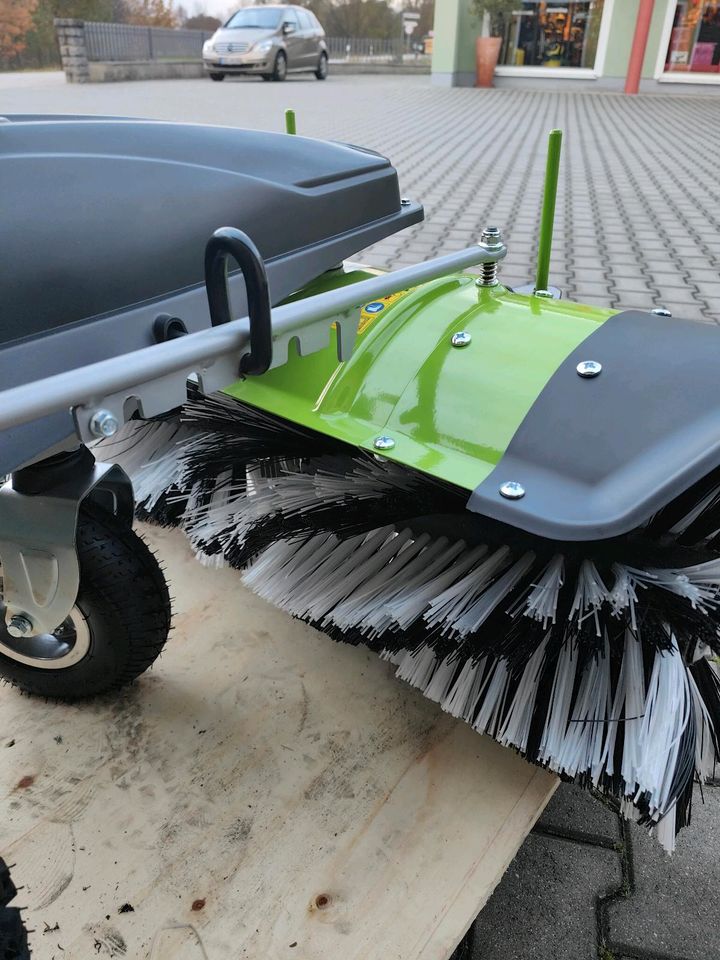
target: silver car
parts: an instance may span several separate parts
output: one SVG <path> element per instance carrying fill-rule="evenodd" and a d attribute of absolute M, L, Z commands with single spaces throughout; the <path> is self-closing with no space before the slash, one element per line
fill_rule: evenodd
<path fill-rule="evenodd" d="M 312 72 L 321 81 L 328 76 L 328 55 L 324 30 L 313 13 L 301 7 L 284 5 L 241 8 L 203 45 L 203 62 L 205 70 L 213 81 L 221 81 L 229 74 L 256 74 L 267 80 L 283 81 L 289 72 Z"/>

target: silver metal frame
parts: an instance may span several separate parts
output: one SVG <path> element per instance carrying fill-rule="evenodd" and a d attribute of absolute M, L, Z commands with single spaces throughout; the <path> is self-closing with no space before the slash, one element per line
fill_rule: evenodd
<path fill-rule="evenodd" d="M 249 350 L 249 323 L 246 317 L 215 327 L 0 392 L 0 430 L 30 422 L 58 411 L 73 409 L 77 434 L 84 443 L 97 438 L 90 425 L 98 410 L 107 411 L 122 425 L 137 411 L 144 418 L 154 417 L 182 404 L 186 401 L 188 377 L 196 378 L 203 393 L 212 393 L 238 380 L 239 359 Z M 503 244 L 488 246 L 478 244 L 464 250 L 272 309 L 273 335 L 273 368 L 285 364 L 292 340 L 303 357 L 328 347 L 331 325 L 337 324 L 339 360 L 350 357 L 357 333 L 362 304 L 475 265 L 494 263 L 505 257 L 507 250 Z"/>
<path fill-rule="evenodd" d="M 97 438 L 99 431 L 109 435 L 137 412 L 144 419 L 162 414 L 186 402 L 188 378 L 195 380 L 206 395 L 238 380 L 240 359 L 249 351 L 249 320 L 245 317 L 220 325 L 0 392 L 0 430 L 27 423 L 62 410 L 72 409 L 77 435 L 85 444 Z M 0 556 L 2 560 L 7 623 L 17 636 L 52 633 L 67 617 L 75 604 L 79 586 L 79 566 L 76 548 L 77 517 L 81 501 L 109 480 L 109 489 L 129 482 L 120 468 L 96 465 L 91 474 L 81 473 L 60 490 L 29 496 L 14 491 L 11 480 L 0 489 Z M 362 304 L 473 266 L 495 264 L 507 254 L 504 244 L 476 245 L 461 251 L 272 309 L 273 368 L 285 364 L 293 341 L 302 357 L 328 347 L 331 325 L 338 327 L 338 360 L 348 359 L 353 352 Z"/>

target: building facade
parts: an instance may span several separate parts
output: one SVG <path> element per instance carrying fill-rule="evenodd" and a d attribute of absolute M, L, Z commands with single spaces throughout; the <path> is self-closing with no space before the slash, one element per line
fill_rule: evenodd
<path fill-rule="evenodd" d="M 505 31 L 496 74 L 496 86 L 525 85 L 558 87 L 560 81 L 574 88 L 623 89 L 635 29 L 639 0 L 520 0 Z M 720 0 L 655 0 L 642 73 L 641 92 L 697 89 L 720 93 Z M 483 25 L 470 13 L 469 0 L 436 0 L 433 63 L 433 83 L 455 86 L 472 86 L 475 81 L 475 40 Z"/>

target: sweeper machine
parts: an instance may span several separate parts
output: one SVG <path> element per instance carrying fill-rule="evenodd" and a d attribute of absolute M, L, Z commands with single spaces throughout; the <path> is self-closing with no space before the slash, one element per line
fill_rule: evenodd
<path fill-rule="evenodd" d="M 669 317 L 666 312 L 612 311 L 563 301 L 547 284 L 560 135 L 551 134 L 536 282 L 520 290 L 503 285 L 497 269 L 506 252 L 499 229 L 487 228 L 469 248 L 386 274 L 346 262 L 360 250 L 423 219 L 422 206 L 401 197 L 391 162 L 369 150 L 282 134 L 110 118 L 15 116 L 0 124 L 0 180 L 2 184 L 0 471 L 9 477 L 0 492 L 3 622 L 0 637 L 0 675 L 23 691 L 70 701 L 119 688 L 152 666 L 167 639 L 171 606 L 162 570 L 132 526 L 133 515 L 183 528 L 202 563 L 237 567 L 249 589 L 339 641 L 366 645 L 397 667 L 397 673 L 450 713 L 532 761 L 618 799 L 625 814 L 650 826 L 667 849 L 689 817 L 693 784 L 713 776 L 720 728 L 720 394 L 717 386 L 718 328 Z"/>

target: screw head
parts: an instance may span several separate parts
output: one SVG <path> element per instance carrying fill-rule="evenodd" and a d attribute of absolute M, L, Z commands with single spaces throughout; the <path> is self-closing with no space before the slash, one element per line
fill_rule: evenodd
<path fill-rule="evenodd" d="M 91 434 L 99 438 L 108 438 L 114 435 L 119 429 L 119 424 L 117 419 L 110 411 L 101 409 L 95 412 L 92 417 L 89 425 Z"/>
<path fill-rule="evenodd" d="M 402 207 L 403 206 L 407 206 L 411 204 L 411 200 L 407 198 L 403 197 L 400 202 Z"/>
<path fill-rule="evenodd" d="M 390 437 L 385 435 L 381 435 L 374 440 L 374 448 L 378 450 L 390 450 L 394 448 L 396 442 Z"/>
<path fill-rule="evenodd" d="M 602 364 L 596 361 L 589 360 L 585 361 L 581 361 L 576 367 L 577 374 L 582 378 L 590 379 L 598 376 L 602 370 Z"/>
<path fill-rule="evenodd" d="M 671 318 L 669 317 L 673 317 L 671 312 L 665 308 L 659 307 L 661 308 L 655 308 L 651 310 L 651 313 L 658 316 Z"/>
<path fill-rule="evenodd" d="M 467 346 L 472 342 L 472 337 L 470 333 L 466 331 L 458 331 L 451 336 L 451 345 L 456 348 L 462 348 Z"/>
<path fill-rule="evenodd" d="M 512 500 L 518 500 L 525 496 L 525 490 L 521 483 L 514 481 L 505 481 L 499 488 L 499 492 L 504 498 Z"/>
<path fill-rule="evenodd" d="M 33 629 L 33 625 L 31 621 L 27 616 L 21 615 L 13 615 L 7 625 L 7 631 L 10 636 L 16 638 L 22 638 L 32 633 Z"/>

